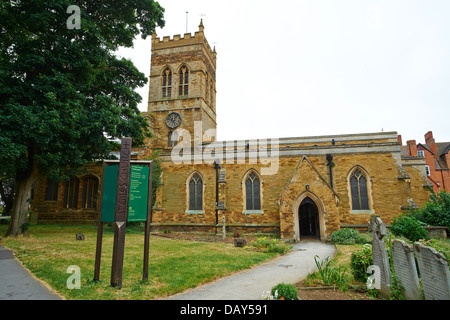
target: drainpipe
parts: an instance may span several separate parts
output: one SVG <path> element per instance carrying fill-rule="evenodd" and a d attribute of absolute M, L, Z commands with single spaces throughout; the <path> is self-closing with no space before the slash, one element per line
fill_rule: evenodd
<path fill-rule="evenodd" d="M 328 160 L 327 166 L 329 166 L 330 183 L 331 188 L 333 189 L 333 183 L 332 168 L 333 164 L 332 159 L 333 161 L 333 156 L 331 154 L 327 154 L 326 157 L 327 162 Z"/>
<path fill-rule="evenodd" d="M 219 188 L 218 183 L 219 179 L 220 161 L 221 160 L 215 160 L 214 165 L 215 170 L 216 168 L 216 199 L 215 212 L 216 218 L 215 235 L 217 234 L 218 216 L 218 211 L 219 193 Z"/>

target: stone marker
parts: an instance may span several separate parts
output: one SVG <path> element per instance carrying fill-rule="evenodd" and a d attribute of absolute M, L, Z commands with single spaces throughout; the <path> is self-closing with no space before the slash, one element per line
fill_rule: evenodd
<path fill-rule="evenodd" d="M 450 276 L 448 268 L 448 263 L 444 256 L 433 248 L 424 245 L 420 243 L 415 243 L 414 246 L 422 282 L 424 292 L 426 300 L 450 300 Z"/>
<path fill-rule="evenodd" d="M 379 267 L 380 273 L 380 293 L 383 298 L 389 299 L 390 286 L 391 282 L 389 260 L 388 254 L 383 239 L 387 232 L 386 226 L 378 216 L 372 215 L 369 224 L 369 231 L 373 234 L 372 246 L 373 264 Z"/>
<path fill-rule="evenodd" d="M 395 274 L 404 288 L 403 294 L 406 300 L 422 300 L 421 294 L 418 274 L 414 257 L 414 248 L 402 240 L 395 239 L 392 247 L 392 251 Z"/>

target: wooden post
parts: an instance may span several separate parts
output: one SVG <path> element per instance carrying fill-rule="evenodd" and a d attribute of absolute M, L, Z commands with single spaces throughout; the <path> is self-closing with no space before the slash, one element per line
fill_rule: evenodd
<path fill-rule="evenodd" d="M 94 282 L 98 282 L 100 278 L 100 272 L 101 256 L 102 246 L 103 228 L 103 224 L 100 219 L 98 223 L 97 237 L 96 252 L 95 264 L 94 275 Z"/>
<path fill-rule="evenodd" d="M 122 286 L 122 277 L 124 254 L 125 237 L 127 217 L 128 216 L 129 194 L 130 181 L 131 161 L 131 156 L 132 138 L 123 138 L 122 140 L 119 166 L 115 212 L 114 233 L 114 239 L 112 263 L 111 276 L 111 286 L 121 288 Z"/>
<path fill-rule="evenodd" d="M 148 281 L 149 247 L 150 229 L 152 217 L 152 187 L 153 169 L 153 165 L 152 161 L 149 165 L 149 176 L 148 197 L 148 201 L 147 216 L 145 232 L 144 247 L 144 252 L 143 273 L 143 281 Z"/>
<path fill-rule="evenodd" d="M 97 234 L 96 251 L 95 264 L 94 273 L 94 277 L 93 281 L 95 282 L 99 282 L 100 276 L 101 255 L 102 251 L 103 226 L 102 217 L 102 201 L 100 201 L 99 212 L 97 226 Z M 103 165 L 102 182 L 102 187 L 100 194 L 103 194 L 103 185 L 105 168 L 105 164 Z"/>

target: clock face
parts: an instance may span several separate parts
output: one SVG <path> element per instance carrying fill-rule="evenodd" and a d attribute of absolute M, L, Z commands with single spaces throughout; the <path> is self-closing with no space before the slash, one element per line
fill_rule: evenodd
<path fill-rule="evenodd" d="M 165 121 L 167 126 L 172 129 L 178 127 L 181 123 L 182 120 L 180 115 L 178 113 L 174 112 L 171 112 L 167 117 Z"/>

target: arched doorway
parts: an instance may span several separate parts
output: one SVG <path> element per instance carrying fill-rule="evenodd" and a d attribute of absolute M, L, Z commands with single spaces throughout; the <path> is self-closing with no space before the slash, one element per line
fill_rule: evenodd
<path fill-rule="evenodd" d="M 307 196 L 301 203 L 298 210 L 299 224 L 300 237 L 303 238 L 303 237 L 320 238 L 319 213 L 318 207 L 312 199 Z"/>

